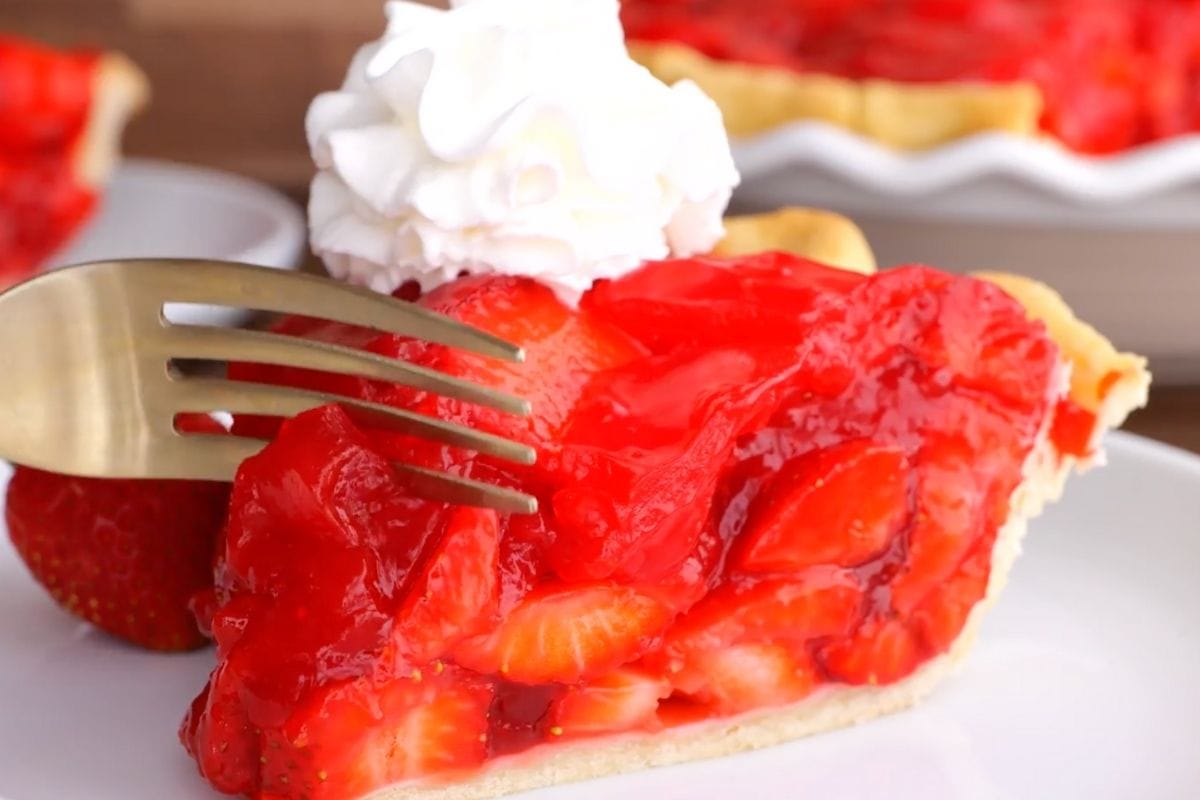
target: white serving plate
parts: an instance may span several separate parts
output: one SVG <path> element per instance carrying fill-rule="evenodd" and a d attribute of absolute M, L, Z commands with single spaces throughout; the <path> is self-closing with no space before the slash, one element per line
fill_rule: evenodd
<path fill-rule="evenodd" d="M 1200 378 L 1200 135 L 1181 137 L 1111 158 L 1089 158 L 1073 154 L 1051 142 L 998 134 L 981 135 L 923 153 L 899 153 L 846 131 L 821 123 L 799 123 L 735 143 L 735 156 L 744 179 L 734 201 L 738 211 L 762 210 L 792 203 L 829 208 L 848 214 L 864 228 L 882 265 L 922 262 L 953 270 L 1001 269 L 1033 275 L 1060 290 L 1079 314 L 1126 348 L 1148 354 L 1159 382 L 1190 382 Z"/>
<path fill-rule="evenodd" d="M 1196 798 L 1200 782 L 1200 579 L 1200 459 L 1137 437 L 1116 434 L 1111 441 L 1109 466 L 1075 480 L 1064 501 L 1035 522 L 1026 550 L 964 669 L 918 708 L 868 724 L 753 753 L 533 792 L 513 800 L 697 800 L 831 798 L 842 800 L 985 800 L 1045 798 L 1107 800 Z M 210 651 L 165 657 L 122 646 L 59 611 L 29 577 L 0 534 L 0 798 L 11 800 L 215 800 L 174 737 L 180 718 L 214 662 Z"/>
<path fill-rule="evenodd" d="M 119 258 L 172 257 L 223 259 L 286 269 L 297 268 L 305 246 L 306 228 L 303 214 L 292 201 L 267 186 L 245 178 L 210 169 L 143 159 L 127 159 L 119 166 L 106 190 L 99 213 L 52 262 L 50 267 Z M 244 316 L 230 309 L 199 306 L 168 307 L 168 315 L 175 321 L 199 324 L 232 324 Z"/>

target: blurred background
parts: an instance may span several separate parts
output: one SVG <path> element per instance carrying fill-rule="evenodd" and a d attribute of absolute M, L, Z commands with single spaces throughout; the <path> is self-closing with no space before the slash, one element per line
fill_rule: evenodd
<path fill-rule="evenodd" d="M 262 181 L 303 205 L 312 169 L 304 139 L 303 116 L 314 94 L 337 86 L 356 47 L 378 36 L 384 23 L 381 0 L 292 0 L 283 3 L 246 0 L 0 0 L 0 30 L 59 46 L 89 46 L 124 51 L 149 75 L 153 93 L 151 104 L 132 122 L 125 139 L 125 154 L 220 169 Z M 1021 270 L 1020 244 L 1080 274 L 1094 256 L 1117 256 L 1114 269 L 1102 282 L 1084 276 L 1073 289 L 1048 276 L 1100 328 L 1114 334 L 1111 323 L 1088 313 L 1089 294 L 1108 293 L 1102 300 L 1111 306 L 1115 278 L 1142 268 L 1141 260 L 1158 252 L 1174 272 L 1170 280 L 1200 283 L 1196 234 L 1147 228 L 1108 236 L 1107 230 L 1076 228 L 1064 238 L 1043 226 L 1004 229 L 930 217 L 915 227 L 908 218 L 889 217 L 886 207 L 865 209 L 827 189 L 813 189 L 819 203 L 843 211 L 863 225 L 884 264 L 920 260 L 959 269 L 998 268 Z M 1200 374 L 1191 366 L 1173 371 L 1169 384 L 1155 387 L 1150 408 L 1131 419 L 1130 429 L 1200 452 Z M 1144 304 L 1120 309 L 1120 320 L 1134 335 L 1116 335 L 1117 344 L 1138 349 L 1137 333 L 1152 326 L 1155 309 Z M 1192 302 L 1166 289 L 1158 291 L 1164 307 Z M 1194 339 L 1181 346 L 1200 356 L 1200 329 L 1193 328 Z M 1153 287 L 1157 274 L 1148 268 L 1135 279 Z M 306 251 L 302 256 L 306 269 L 321 269 Z M 1200 199 L 1190 201 L 1200 231 Z M 756 205 L 745 193 L 737 201 L 747 209 Z M 1171 307 L 1176 320 L 1190 309 Z"/>
<path fill-rule="evenodd" d="M 281 3 L 256 0 L 0 0 L 0 30 L 64 47 L 93 46 L 125 52 L 149 74 L 153 88 L 152 104 L 131 124 L 124 143 L 127 154 L 217 167 L 266 181 L 296 196 L 303 193 L 312 171 L 304 140 L 303 119 L 308 104 L 316 93 L 338 86 L 355 49 L 379 35 L 385 20 L 381 0 L 290 0 Z"/>

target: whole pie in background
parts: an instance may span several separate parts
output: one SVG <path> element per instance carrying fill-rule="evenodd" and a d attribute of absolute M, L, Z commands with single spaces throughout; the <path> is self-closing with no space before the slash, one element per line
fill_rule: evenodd
<path fill-rule="evenodd" d="M 633 55 L 665 81 L 692 78 L 722 106 L 731 134 L 750 135 L 796 120 L 823 120 L 901 149 L 925 149 L 982 131 L 1003 131 L 1026 136 L 1048 135 L 1081 154 L 1107 154 L 1200 129 L 1200 4 L 1186 0 L 764 0 L 750 4 L 735 0 L 624 0 L 621 13 Z"/>
<path fill-rule="evenodd" d="M 67 242 L 96 209 L 102 187 L 117 161 L 121 135 L 128 120 L 148 99 L 148 84 L 142 72 L 123 55 L 86 50 L 60 51 L 8 36 L 0 36 L 0 289 L 29 276 Z"/>

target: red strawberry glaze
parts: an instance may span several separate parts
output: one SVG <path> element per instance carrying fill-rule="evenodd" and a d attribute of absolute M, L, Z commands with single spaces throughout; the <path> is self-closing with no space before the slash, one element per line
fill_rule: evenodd
<path fill-rule="evenodd" d="M 1190 0 L 763 0 L 752 5 L 736 0 L 624 0 L 621 17 L 631 40 L 682 42 L 718 59 L 776 66 L 859 79 L 880 78 L 919 83 L 955 81 L 1032 82 L 1041 89 L 1046 105 L 1041 125 L 1076 151 L 1106 153 L 1200 129 L 1200 96 L 1196 90 L 1200 67 L 1200 8 Z"/>
<path fill-rule="evenodd" d="M 61 52 L 10 37 L 0 36 L 0 288 L 26 277 L 65 242 L 94 209 L 98 198 L 93 188 L 79 183 L 73 158 L 84 132 L 91 103 L 98 55 L 89 51 Z"/>
<path fill-rule="evenodd" d="M 212 604 L 219 665 L 180 732 L 204 775 L 221 791 L 273 797 L 348 798 L 388 783 L 475 770 L 493 758 L 554 741 L 660 727 L 799 700 L 820 685 L 894 682 L 949 647 L 986 588 L 993 543 L 1032 447 L 1060 398 L 1059 350 L 1018 304 L 991 284 L 912 266 L 865 278 L 778 253 L 737 260 L 698 259 L 653 263 L 621 281 L 598 285 L 573 312 L 530 280 L 464 277 L 419 301 L 527 346 L 528 362 L 516 368 L 389 336 L 299 319 L 284 320 L 279 329 L 407 357 L 534 398 L 535 415 L 526 421 L 396 387 L 251 365 L 237 365 L 235 377 L 324 387 L 430 412 L 536 443 L 542 456 L 535 467 L 517 466 L 357 427 L 340 408 L 319 409 L 283 423 L 272 444 L 238 473 Z M 403 458 L 520 488 L 538 496 L 542 511 L 526 518 L 448 507 L 411 497 L 390 459 Z M 240 430 L 275 433 L 265 420 L 240 419 Z"/>

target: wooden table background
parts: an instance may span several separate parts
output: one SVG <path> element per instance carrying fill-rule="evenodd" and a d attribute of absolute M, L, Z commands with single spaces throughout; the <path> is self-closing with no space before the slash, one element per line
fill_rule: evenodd
<path fill-rule="evenodd" d="M 382 0 L 0 0 L 0 29 L 62 45 L 86 45 L 121 49 L 133 57 L 151 76 L 155 93 L 151 106 L 129 131 L 126 150 L 131 154 L 215 166 L 263 179 L 302 200 L 312 171 L 304 140 L 303 121 L 306 107 L 316 93 L 339 86 L 354 49 L 379 35 L 384 25 Z M 1129 429 L 1200 452 L 1200 386 L 1196 387 L 1157 387 L 1150 408 L 1133 416 Z"/>

